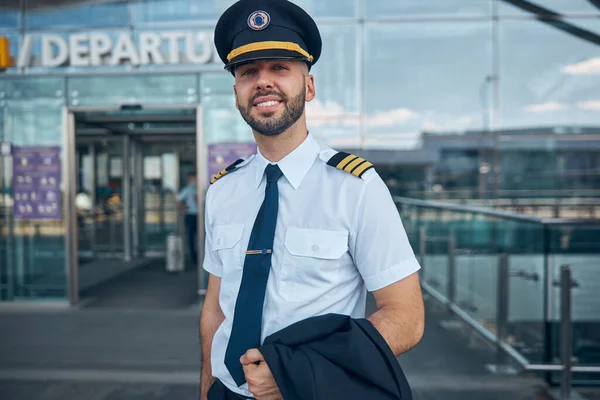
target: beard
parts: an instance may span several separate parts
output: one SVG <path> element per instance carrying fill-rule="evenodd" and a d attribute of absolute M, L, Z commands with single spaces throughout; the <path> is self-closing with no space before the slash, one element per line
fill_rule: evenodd
<path fill-rule="evenodd" d="M 239 111 L 242 117 L 253 130 L 264 136 L 275 136 L 284 132 L 299 120 L 304 112 L 306 100 L 305 90 L 303 88 L 300 93 L 290 99 L 280 93 L 273 91 L 258 93 L 248 102 L 248 107 L 244 107 L 238 104 Z M 274 117 L 274 112 L 266 114 L 260 119 L 253 117 L 250 113 L 255 99 L 262 96 L 278 96 L 284 104 L 284 109 L 282 114 L 278 117 Z"/>

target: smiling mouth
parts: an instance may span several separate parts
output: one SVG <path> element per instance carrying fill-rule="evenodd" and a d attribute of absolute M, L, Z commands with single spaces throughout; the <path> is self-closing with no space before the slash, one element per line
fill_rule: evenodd
<path fill-rule="evenodd" d="M 268 108 L 272 107 L 281 103 L 281 101 L 271 100 L 272 101 L 267 101 L 256 104 L 255 107 L 260 108 Z"/>

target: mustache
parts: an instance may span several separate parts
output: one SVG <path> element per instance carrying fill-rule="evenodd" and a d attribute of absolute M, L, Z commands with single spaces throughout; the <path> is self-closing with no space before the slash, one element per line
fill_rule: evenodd
<path fill-rule="evenodd" d="M 270 91 L 258 92 L 249 100 L 249 104 L 250 106 L 254 103 L 257 98 L 262 97 L 269 96 L 273 96 L 278 97 L 280 101 L 284 101 L 286 100 L 286 96 L 278 92 L 273 90 L 274 91 Z"/>

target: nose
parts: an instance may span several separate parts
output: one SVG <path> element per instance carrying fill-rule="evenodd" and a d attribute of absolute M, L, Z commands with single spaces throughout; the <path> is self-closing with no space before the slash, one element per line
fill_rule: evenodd
<path fill-rule="evenodd" d="M 274 85 L 271 72 L 270 72 L 269 68 L 262 67 L 257 71 L 256 90 L 274 89 Z"/>

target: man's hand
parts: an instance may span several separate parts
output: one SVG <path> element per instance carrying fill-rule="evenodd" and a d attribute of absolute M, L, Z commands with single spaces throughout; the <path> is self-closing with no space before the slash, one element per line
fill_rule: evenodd
<path fill-rule="evenodd" d="M 240 358 L 248 386 L 250 392 L 254 395 L 257 400 L 284 400 L 271 372 L 263 356 L 258 349 L 250 349 Z"/>

